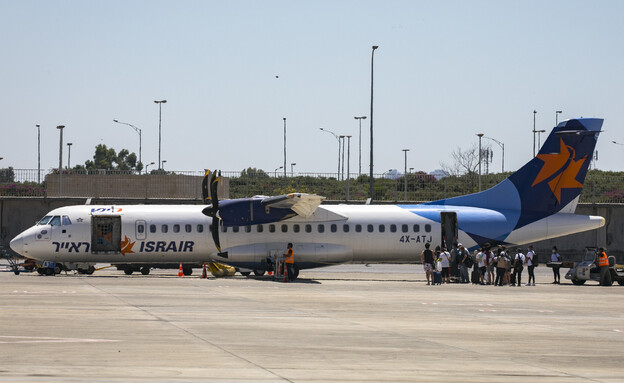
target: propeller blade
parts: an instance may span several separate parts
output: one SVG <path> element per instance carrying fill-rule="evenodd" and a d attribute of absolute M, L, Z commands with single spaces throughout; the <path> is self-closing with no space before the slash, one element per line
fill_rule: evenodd
<path fill-rule="evenodd" d="M 209 177 L 211 173 L 209 170 L 207 170 L 202 181 L 202 193 L 203 203 L 208 203 L 206 202 L 210 199 L 209 190 Z"/>
<path fill-rule="evenodd" d="M 218 195 L 218 183 L 220 178 L 216 176 L 218 175 L 216 170 L 212 175 L 210 182 L 210 196 L 214 210 L 218 210 L 219 206 Z"/>
<path fill-rule="evenodd" d="M 213 240 L 220 254 L 222 252 L 221 249 L 220 245 L 219 232 L 219 219 L 215 217 L 213 217 L 211 228 Z"/>

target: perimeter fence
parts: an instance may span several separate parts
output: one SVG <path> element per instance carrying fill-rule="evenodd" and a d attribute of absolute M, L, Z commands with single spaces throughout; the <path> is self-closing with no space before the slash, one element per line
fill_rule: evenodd
<path fill-rule="evenodd" d="M 60 174 L 55 170 L 40 173 L 35 169 L 9 169 L 0 169 L 0 196 L 35 197 L 79 197 L 150 198 L 201 199 L 201 183 L 204 171 L 170 171 L 155 170 L 147 174 L 140 174 L 130 171 L 111 171 L 103 170 L 83 172 L 68 170 Z M 242 198 L 257 195 L 279 195 L 294 192 L 315 193 L 334 201 L 364 202 L 370 195 L 370 176 L 353 174 L 343 178 L 335 173 L 287 173 L 259 171 L 251 172 L 245 171 L 222 171 L 223 180 L 220 184 L 219 198 Z M 379 202 L 399 203 L 406 202 L 425 202 L 479 192 L 479 176 L 475 174 L 446 177 L 439 179 L 422 171 L 405 175 L 386 174 L 375 174 L 373 186 L 373 200 Z M 588 203 L 624 203 L 624 173 L 589 170 L 579 202 Z M 508 177 L 511 172 L 481 175 L 481 190 L 486 190 Z"/>

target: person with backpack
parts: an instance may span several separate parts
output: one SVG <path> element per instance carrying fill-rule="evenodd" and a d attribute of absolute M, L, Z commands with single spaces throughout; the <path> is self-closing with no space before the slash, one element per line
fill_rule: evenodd
<path fill-rule="evenodd" d="M 469 283 L 470 281 L 468 271 L 474 264 L 471 254 L 465 249 L 461 243 L 458 243 L 458 259 L 460 259 L 460 283 Z"/>
<path fill-rule="evenodd" d="M 514 277 L 513 279 L 517 281 L 517 286 L 521 288 L 521 277 L 525 262 L 525 257 L 523 253 L 521 252 L 521 248 L 517 248 L 517 252 L 514 258 Z M 512 283 L 512 287 L 516 284 Z"/>
<path fill-rule="evenodd" d="M 423 265 L 424 270 L 426 274 L 427 281 L 427 285 L 433 284 L 433 274 L 434 262 L 435 262 L 434 258 L 434 254 L 432 250 L 430 250 L 430 244 L 426 242 L 425 246 L 425 250 L 422 251 L 421 256 L 421 261 Z"/>
<path fill-rule="evenodd" d="M 525 286 L 535 286 L 535 281 L 534 268 L 538 265 L 537 256 L 534 250 L 533 251 L 533 246 L 529 246 L 528 249 L 526 256 L 526 261 L 528 269 L 528 282 Z M 533 281 L 531 285 L 531 280 Z"/>

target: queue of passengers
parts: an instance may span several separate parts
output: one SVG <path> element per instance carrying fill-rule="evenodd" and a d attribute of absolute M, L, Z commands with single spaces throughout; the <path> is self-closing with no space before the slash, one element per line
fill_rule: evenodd
<path fill-rule="evenodd" d="M 532 246 L 528 246 L 527 253 L 523 254 L 521 248 L 517 248 L 514 253 L 507 250 L 505 246 L 500 245 L 494 250 L 487 244 L 482 248 L 476 249 L 472 255 L 461 243 L 457 243 L 450 252 L 445 248 L 437 246 L 434 252 L 430 250 L 428 244 L 421 255 L 421 259 L 427 278 L 427 284 L 434 284 L 434 272 L 438 270 L 441 274 L 441 283 L 450 283 L 452 279 L 460 283 L 472 283 L 484 285 L 508 286 L 522 286 L 522 274 L 524 269 L 528 269 L 528 280 L 525 286 L 535 286 L 534 268 L 538 266 L 537 256 Z M 469 278 L 469 269 L 473 270 Z M 555 279 L 558 284 L 556 274 Z"/>

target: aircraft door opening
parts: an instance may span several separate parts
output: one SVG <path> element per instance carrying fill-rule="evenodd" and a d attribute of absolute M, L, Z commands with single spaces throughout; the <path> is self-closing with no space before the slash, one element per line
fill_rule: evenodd
<path fill-rule="evenodd" d="M 146 221 L 142 220 L 137 220 L 135 223 L 135 235 L 137 240 L 145 240 L 146 238 L 146 234 L 147 228 Z"/>
<path fill-rule="evenodd" d="M 91 248 L 93 253 L 119 253 L 121 250 L 121 216 L 92 216 L 92 227 Z"/>
<path fill-rule="evenodd" d="M 458 235 L 457 212 L 440 212 L 441 224 L 441 246 L 445 247 L 449 250 L 453 248 L 454 243 L 458 243 Z"/>

